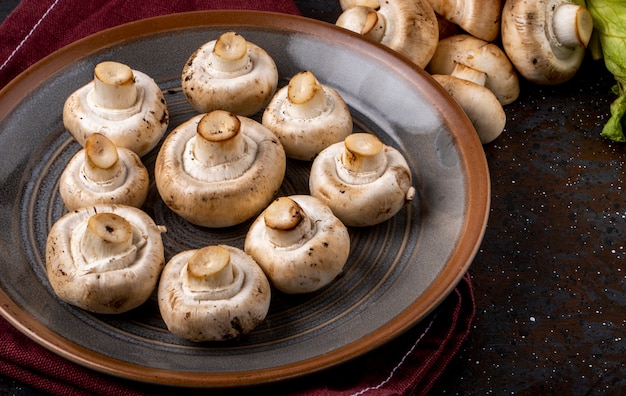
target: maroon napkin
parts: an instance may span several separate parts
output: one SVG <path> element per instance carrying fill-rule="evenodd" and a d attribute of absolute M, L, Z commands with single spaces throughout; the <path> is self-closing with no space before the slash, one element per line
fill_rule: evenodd
<path fill-rule="evenodd" d="M 325 372 L 271 386 L 271 394 L 302 395 L 372 395 L 425 394 L 439 378 L 468 335 L 475 312 L 475 304 L 470 277 L 467 273 L 454 290 L 435 311 L 413 328 L 384 347 Z M 50 53 L 78 39 L 106 28 L 143 18 L 185 11 L 208 9 L 247 9 L 300 14 L 292 0 L 153 0 L 146 3 L 120 0 L 22 0 L 16 9 L 0 26 L 0 88 L 29 66 Z M 43 348 L 17 330 L 4 319 L 0 317 L 0 375 L 14 379 L 36 389 L 55 395 L 82 395 L 86 394 L 117 395 L 179 393 L 169 389 L 152 387 L 112 377 L 75 364 Z"/>

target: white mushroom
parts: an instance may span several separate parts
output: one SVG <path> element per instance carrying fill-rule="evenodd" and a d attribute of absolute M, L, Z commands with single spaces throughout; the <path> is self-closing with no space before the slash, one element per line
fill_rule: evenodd
<path fill-rule="evenodd" d="M 240 249 L 225 245 L 212 245 L 200 249 L 181 252 L 174 256 L 164 268 L 158 287 L 158 302 L 160 313 L 170 332 L 183 338 L 198 342 L 227 340 L 241 336 L 251 331 L 265 319 L 270 306 L 271 292 L 269 283 L 264 273 L 254 260 Z"/>
<path fill-rule="evenodd" d="M 164 141 L 156 159 L 155 170 L 156 186 L 165 204 L 176 213 L 193 224 L 208 227 L 226 227 L 241 223 L 259 213 L 271 202 L 282 183 L 286 168 L 286 158 L 284 150 L 277 137 L 269 130 L 254 120 L 220 110 L 195 116 L 172 131 Z"/>
<path fill-rule="evenodd" d="M 327 285 L 340 274 L 348 258 L 350 250 L 350 238 L 346 227 L 332 212 L 330 208 L 319 199 L 308 195 L 294 195 L 287 197 L 281 197 L 272 202 L 250 227 L 245 240 L 244 250 L 254 258 L 264 271 L 274 287 L 288 294 L 297 294 L 313 292 Z"/>
<path fill-rule="evenodd" d="M 279 139 L 288 157 L 303 160 L 312 160 L 321 150 L 334 143 L 341 141 L 352 132 L 353 124 L 349 109 L 338 92 L 328 86 L 320 84 L 312 72 L 304 71 L 293 76 L 288 85 L 280 89 L 274 96 L 263 113 L 262 124 L 272 131 Z"/>
<path fill-rule="evenodd" d="M 115 146 L 108 138 L 98 133 L 93 133 L 86 141 L 85 148 L 76 153 L 68 163 L 59 180 L 59 188 L 62 199 L 67 209 L 72 211 L 82 207 L 95 205 L 99 203 L 122 204 L 140 208 L 146 199 L 149 188 L 149 177 L 148 172 L 138 155 L 128 149 Z"/>
<path fill-rule="evenodd" d="M 496 139 L 503 131 L 506 124 L 506 114 L 501 104 L 493 92 L 483 86 L 484 82 L 479 73 L 478 77 L 471 69 L 467 69 L 468 73 L 464 75 L 458 70 L 452 75 L 446 75 L 436 74 L 432 76 L 456 101 L 468 117 L 472 123 L 482 144 L 486 144 Z M 473 81 L 471 75 L 479 78 Z M 457 64 L 457 69 L 463 68 Z"/>
<path fill-rule="evenodd" d="M 165 227 L 156 225 L 148 215 L 139 209 L 124 205 L 112 205 L 100 204 L 67 213 L 54 223 L 47 237 L 46 252 L 46 267 L 48 278 L 53 289 L 60 299 L 91 312 L 109 314 L 125 312 L 137 307 L 146 301 L 155 289 L 165 261 L 161 234 L 165 231 Z"/>
<path fill-rule="evenodd" d="M 260 47 L 250 42 L 246 41 L 244 37 L 234 32 L 225 32 L 216 40 L 210 41 L 200 47 L 189 58 L 182 71 L 182 89 L 192 107 L 200 113 L 207 113 L 214 110 L 225 110 L 239 115 L 250 116 L 260 111 L 269 101 L 277 88 L 278 80 L 278 73 L 276 65 L 270 55 Z"/>
<path fill-rule="evenodd" d="M 353 133 L 342 142 L 336 143 L 323 150 L 313 162 L 309 180 L 310 193 L 329 206 L 335 215 L 347 226 L 367 226 L 377 224 L 389 219 L 402 209 L 406 203 L 415 197 L 415 189 L 412 185 L 412 176 L 408 165 L 402 154 L 393 147 L 383 144 L 376 136 L 366 133 Z"/>
<path fill-rule="evenodd" d="M 582 63 L 593 29 L 593 22 L 590 12 L 584 7 L 573 3 L 567 0 L 541 0 L 531 1 L 507 0 L 502 13 L 502 44 L 505 51 L 520 74 L 533 83 L 548 85 L 560 84 L 573 77 Z"/>
<path fill-rule="evenodd" d="M 494 93 L 502 105 L 510 104 L 518 98 L 520 89 L 518 76 L 506 54 L 497 45 L 466 34 L 462 34 L 441 39 L 427 69 L 431 74 L 440 74 L 455 75 L 455 67 L 460 64 L 467 68 L 473 69 L 474 73 L 484 74 L 484 86 Z"/>
<path fill-rule="evenodd" d="M 471 35 L 480 39 L 491 42 L 496 40 L 500 34 L 502 1 L 500 0 L 427 0 L 438 15 L 447 20 L 457 25 Z"/>
<path fill-rule="evenodd" d="M 377 7 L 370 7 L 375 3 L 371 1 L 356 1 L 354 5 L 344 9 L 334 24 L 360 34 L 368 38 L 378 42 L 402 54 L 422 68 L 427 65 L 435 50 L 438 42 L 439 27 L 435 13 L 429 3 L 425 0 L 395 1 L 379 1 Z"/>
<path fill-rule="evenodd" d="M 164 97 L 159 87 L 150 77 L 121 63 L 107 61 L 97 64 L 94 70 L 94 80 L 75 91 L 66 100 L 63 111 L 63 122 L 69 133 L 83 146 L 90 135 L 97 133 L 104 135 L 117 146 L 127 148 L 142 156 L 156 146 L 166 131 L 169 121 L 169 115 Z"/>

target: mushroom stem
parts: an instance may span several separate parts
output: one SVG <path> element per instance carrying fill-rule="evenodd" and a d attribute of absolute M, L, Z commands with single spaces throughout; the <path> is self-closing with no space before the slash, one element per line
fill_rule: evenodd
<path fill-rule="evenodd" d="M 84 229 L 80 227 L 76 228 L 74 232 L 82 232 L 82 236 L 80 239 L 80 253 L 84 259 L 85 267 L 81 269 L 85 272 L 101 272 L 125 268 L 132 264 L 135 258 L 136 249 L 133 243 L 133 231 L 132 226 L 125 218 L 113 213 L 97 213 L 89 218 Z"/>
<path fill-rule="evenodd" d="M 246 142 L 240 132 L 241 124 L 239 118 L 235 115 L 226 111 L 221 110 L 217 110 L 204 115 L 200 120 L 197 127 L 197 133 L 193 153 L 195 158 L 207 166 L 215 166 L 236 161 L 242 157 L 246 149 Z"/>
<path fill-rule="evenodd" d="M 352 184 L 362 184 L 369 183 L 378 178 L 384 173 L 387 165 L 387 161 L 384 150 L 384 145 L 375 135 L 367 133 L 353 133 L 344 140 L 345 149 L 340 159 L 340 165 L 337 170 L 340 177 L 345 181 Z"/>
<path fill-rule="evenodd" d="M 567 47 L 573 47 L 580 46 L 587 47 L 593 31 L 593 21 L 590 13 L 585 7 L 570 3 L 565 3 L 558 6 L 555 10 L 552 19 L 552 24 L 555 37 L 560 44 Z"/>
<path fill-rule="evenodd" d="M 461 79 L 473 82 L 481 86 L 485 86 L 487 77 L 486 73 L 480 71 L 467 66 L 460 63 L 455 63 L 455 65 L 451 74 L 451 75 Z"/>
<path fill-rule="evenodd" d="M 384 36 L 386 29 L 386 22 L 385 18 L 381 13 L 376 11 L 376 9 L 361 5 L 346 8 L 344 11 L 339 17 L 336 23 L 340 26 L 378 42 L 381 42 Z"/>
<path fill-rule="evenodd" d="M 320 115 L 326 107 L 326 100 L 323 88 L 312 72 L 308 71 L 303 71 L 293 76 L 290 81 L 288 87 L 287 103 L 286 112 L 292 117 L 298 119 L 310 119 Z"/>
<path fill-rule="evenodd" d="M 263 217 L 266 227 L 267 238 L 277 247 L 285 247 L 296 246 L 309 239 L 314 229 L 312 222 L 306 213 L 298 203 L 289 197 L 280 197 L 270 204 L 264 213 Z"/>
<path fill-rule="evenodd" d="M 217 246 L 207 246 L 196 251 L 188 260 L 186 273 L 189 288 L 192 290 L 204 291 L 209 290 L 217 290 L 226 288 L 233 283 L 234 279 L 233 268 L 230 261 L 230 253 L 222 247 Z"/>
<path fill-rule="evenodd" d="M 237 71 L 246 67 L 249 61 L 249 57 L 247 55 L 247 42 L 244 37 L 234 32 L 226 32 L 217 39 L 210 59 L 211 65 L 213 69 L 223 72 L 232 72 Z"/>
<path fill-rule="evenodd" d="M 135 85 L 135 79 L 131 68 L 125 64 L 109 61 L 98 63 L 94 69 L 94 95 L 93 99 L 96 105 L 105 109 L 118 110 L 126 109 L 131 107 L 136 103 L 138 95 L 137 88 Z"/>
<path fill-rule="evenodd" d="M 100 183 L 111 181 L 122 174 L 124 169 L 124 164 L 119 159 L 117 148 L 110 140 L 100 133 L 93 133 L 87 140 L 85 146 L 85 161 L 82 170 L 87 178 L 93 182 Z"/>

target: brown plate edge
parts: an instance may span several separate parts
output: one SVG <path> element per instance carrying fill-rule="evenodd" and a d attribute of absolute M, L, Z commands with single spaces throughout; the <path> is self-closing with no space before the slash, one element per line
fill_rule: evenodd
<path fill-rule="evenodd" d="M 227 387 L 267 383 L 308 374 L 340 364 L 378 347 L 401 334 L 417 323 L 435 309 L 456 286 L 469 267 L 481 243 L 486 227 L 490 203 L 490 186 L 489 173 L 484 152 L 470 122 L 452 98 L 432 80 L 426 72 L 387 48 L 365 40 L 361 37 L 327 23 L 299 16 L 269 12 L 236 10 L 238 11 L 197 11 L 156 17 L 132 22 L 111 28 L 79 40 L 49 55 L 30 67 L 0 90 L 0 119 L 4 118 L 24 97 L 49 77 L 64 67 L 94 52 L 123 43 L 129 39 L 175 30 L 206 26 L 245 26 L 284 30 L 310 34 L 345 44 L 376 57 L 382 58 L 400 72 L 416 78 L 415 83 L 439 110 L 446 124 L 459 126 L 458 130 L 467 131 L 467 135 L 454 137 L 465 163 L 468 198 L 463 235 L 444 269 L 418 300 L 396 318 L 368 337 L 316 358 L 266 370 L 226 373 L 190 373 L 141 367 L 101 355 L 79 346 L 51 331 L 33 318 L 27 315 L 0 289 L 0 314 L 25 335 L 46 348 L 76 363 L 107 374 L 142 382 L 190 387 Z M 466 144 L 462 146 L 457 144 L 461 138 Z"/>

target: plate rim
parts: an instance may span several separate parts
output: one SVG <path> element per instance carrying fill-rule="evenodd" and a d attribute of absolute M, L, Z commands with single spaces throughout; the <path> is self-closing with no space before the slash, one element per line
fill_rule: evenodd
<path fill-rule="evenodd" d="M 295 363 L 263 370 L 222 373 L 198 373 L 149 368 L 104 356 L 82 347 L 52 331 L 27 314 L 0 289 L 0 314 L 18 330 L 43 347 L 77 364 L 111 375 L 141 382 L 189 387 L 225 387 L 268 383 L 312 373 L 338 365 L 379 347 L 414 326 L 437 307 L 452 291 L 470 267 L 483 239 L 489 214 L 491 189 L 487 161 L 477 136 L 466 133 L 467 145 L 457 145 L 462 157 L 475 168 L 473 172 L 466 172 L 468 199 L 466 203 L 466 217 L 459 233 L 465 236 L 458 242 L 445 267 L 435 278 L 418 299 L 414 301 L 400 314 L 367 337 L 320 356 Z M 400 72 L 410 74 L 426 82 L 421 88 L 430 93 L 433 106 L 438 109 L 445 122 L 451 125 L 460 125 L 459 130 L 474 131 L 470 121 L 450 96 L 422 69 L 388 48 L 363 38 L 357 34 L 337 27 L 329 23 L 295 15 L 263 11 L 237 10 L 208 10 L 171 14 L 138 20 L 113 27 L 78 40 L 41 59 L 24 71 L 0 90 L 0 120 L 4 119 L 28 94 L 59 70 L 88 55 L 141 37 L 208 26 L 236 26 L 265 29 L 277 29 L 315 35 L 327 40 L 339 41 L 386 61 Z M 451 106 L 456 111 L 443 111 Z"/>

